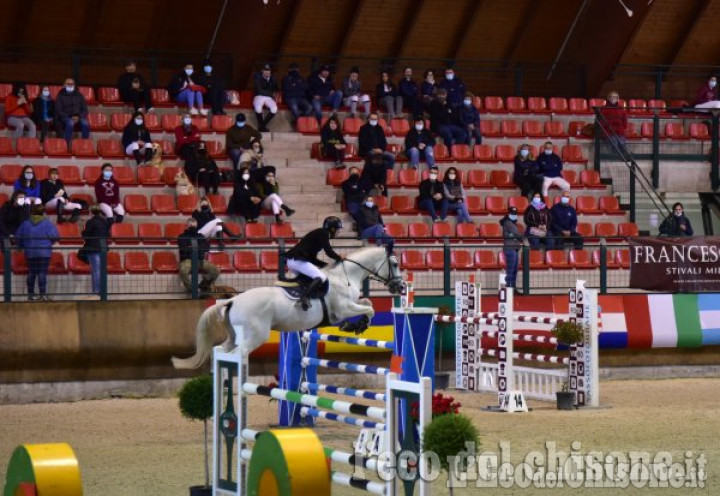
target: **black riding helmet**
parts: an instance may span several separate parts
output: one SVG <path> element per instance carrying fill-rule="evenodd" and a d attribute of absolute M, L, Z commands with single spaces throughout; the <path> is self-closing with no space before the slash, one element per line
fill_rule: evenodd
<path fill-rule="evenodd" d="M 338 229 L 344 228 L 341 219 L 336 216 L 330 216 L 325 218 L 323 224 L 323 229 L 324 229 L 330 232 L 331 236 L 335 237 L 334 236 Z"/>

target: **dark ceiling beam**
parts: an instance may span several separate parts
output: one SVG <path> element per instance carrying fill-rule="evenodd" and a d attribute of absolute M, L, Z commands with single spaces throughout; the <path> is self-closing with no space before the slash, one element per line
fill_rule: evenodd
<path fill-rule="evenodd" d="M 689 17 L 687 25 L 678 30 L 679 35 L 676 43 L 670 55 L 665 62 L 669 65 L 673 65 L 684 47 L 692 35 L 699 22 L 703 17 L 706 11 L 712 2 L 712 0 L 697 0 L 691 16 Z"/>
<path fill-rule="evenodd" d="M 36 0 L 14 0 L 10 6 L 5 9 L 7 26 L 6 33 L 5 46 L 21 47 L 26 44 L 26 40 L 30 26 L 29 18 L 30 14 L 36 7 Z"/>
<path fill-rule="evenodd" d="M 456 60 L 465 41 L 476 21 L 479 16 L 485 0 L 476 0 L 474 3 L 474 9 L 471 15 L 465 16 L 461 24 L 456 31 L 456 36 L 447 55 L 451 59 Z"/>
<path fill-rule="evenodd" d="M 512 41 L 505 53 L 502 60 L 514 60 L 523 43 L 527 32 L 527 28 L 539 6 L 543 2 L 530 1 L 526 6 L 522 15 L 522 19 L 515 29 L 511 38 Z"/>
<path fill-rule="evenodd" d="M 389 53 L 393 53 L 395 60 L 404 53 L 411 38 L 411 34 L 414 29 L 422 11 L 425 6 L 426 0 L 410 0 L 407 7 L 405 15 L 405 19 L 400 29 L 397 31 L 395 39 L 393 43 L 393 50 Z"/>
<path fill-rule="evenodd" d="M 278 54 L 281 58 L 283 45 L 286 35 L 290 30 L 296 19 L 302 3 L 302 0 L 293 0 L 290 12 L 284 20 L 283 26 L 276 39 L 272 43 L 272 52 Z"/>
<path fill-rule="evenodd" d="M 344 27 L 340 32 L 334 46 L 334 47 L 339 47 L 331 53 L 344 54 L 347 48 L 355 27 L 356 27 L 362 9 L 366 2 L 366 0 L 357 0 L 354 9 L 348 9 L 347 17 L 344 21 Z"/>
<path fill-rule="evenodd" d="M 303 8 L 305 3 L 304 0 L 295 0 L 291 14 L 289 15 L 280 38 L 277 52 L 282 56 L 289 51 L 292 53 L 298 52 L 292 49 L 288 50 L 288 41 L 291 37 L 289 35 L 293 30 L 298 17 Z"/>
<path fill-rule="evenodd" d="M 76 45 L 80 47 L 94 47 L 96 43 L 98 27 L 102 17 L 101 13 L 106 6 L 106 0 L 86 0 L 83 10 L 83 16 L 81 24 L 81 29 L 77 31 Z"/>
<path fill-rule="evenodd" d="M 154 27 L 147 31 L 143 47 L 148 50 L 152 50 L 152 47 L 157 47 L 162 45 L 162 40 L 166 38 L 167 27 L 174 19 L 173 13 L 178 5 L 172 0 L 157 0 L 152 3 L 148 13 L 151 17 L 150 25 Z M 204 15 L 209 15 L 206 11 Z"/>

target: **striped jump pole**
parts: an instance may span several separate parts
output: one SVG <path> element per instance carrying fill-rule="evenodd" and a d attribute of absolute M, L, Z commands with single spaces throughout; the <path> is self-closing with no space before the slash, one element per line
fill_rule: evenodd
<path fill-rule="evenodd" d="M 326 411 L 315 408 L 307 407 L 301 407 L 301 415 L 307 415 L 334 421 L 363 428 L 374 429 L 385 429 L 385 424 L 367 420 Z"/>
<path fill-rule="evenodd" d="M 384 464 L 375 458 L 370 458 L 352 453 L 343 452 L 329 447 L 324 447 L 326 457 L 334 462 L 355 467 L 359 466 L 374 471 L 380 470 Z"/>
<path fill-rule="evenodd" d="M 387 375 L 390 371 L 390 369 L 376 366 L 350 363 L 330 360 L 305 357 L 301 360 L 301 364 L 305 366 L 314 366 L 326 368 L 331 368 L 348 371 L 376 375 Z"/>
<path fill-rule="evenodd" d="M 301 385 L 301 389 L 313 394 L 315 394 L 320 391 L 335 394 L 380 401 L 385 401 L 386 395 L 383 393 L 379 393 L 360 389 L 348 388 L 316 383 L 303 382 Z"/>
<path fill-rule="evenodd" d="M 347 337 L 334 335 L 310 332 L 309 330 L 301 333 L 303 338 L 307 339 L 313 336 L 317 336 L 318 341 L 340 343 L 348 344 L 366 347 L 371 347 L 392 350 L 394 349 L 394 341 L 387 341 L 368 339 Z"/>
<path fill-rule="evenodd" d="M 550 355 L 536 354 L 516 352 L 512 352 L 513 359 L 519 360 L 532 361 L 544 363 L 564 364 L 567 365 L 570 363 L 570 357 L 565 357 Z M 500 354 L 497 349 L 483 349 L 481 353 L 485 356 L 498 357 Z"/>
<path fill-rule="evenodd" d="M 443 315 L 439 315 L 435 316 L 435 322 L 460 323 L 488 325 L 498 325 L 498 313 L 490 313 L 484 312 L 480 316 L 470 317 Z M 568 319 L 558 318 L 519 315 L 518 315 L 513 315 L 512 320 L 518 322 L 553 325 L 557 323 L 563 322 Z"/>
<path fill-rule="evenodd" d="M 514 341 L 519 341 L 532 342 L 544 344 L 548 344 L 557 345 L 558 343 L 557 339 L 553 336 L 537 335 L 531 335 L 527 334 L 519 335 L 515 334 L 513 337 Z M 479 334 L 485 337 L 490 338 L 498 338 L 498 330 L 478 330 Z"/>

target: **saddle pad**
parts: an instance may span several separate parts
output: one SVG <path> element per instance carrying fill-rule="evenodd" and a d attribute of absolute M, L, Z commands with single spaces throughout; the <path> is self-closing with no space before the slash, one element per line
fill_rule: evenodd
<path fill-rule="evenodd" d="M 304 292 L 304 288 L 296 284 L 292 286 L 286 286 L 282 284 L 276 284 L 276 286 L 280 287 L 288 298 L 292 300 L 299 300 Z"/>

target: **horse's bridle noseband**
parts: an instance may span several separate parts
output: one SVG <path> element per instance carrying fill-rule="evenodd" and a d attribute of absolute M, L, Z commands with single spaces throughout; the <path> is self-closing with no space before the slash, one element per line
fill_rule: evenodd
<path fill-rule="evenodd" d="M 390 256 L 395 257 L 395 255 L 387 254 L 384 260 L 375 269 L 371 269 L 354 260 L 349 259 L 345 259 L 340 263 L 350 262 L 360 267 L 371 275 L 367 276 L 373 280 L 380 282 L 389 287 L 397 285 L 397 281 L 403 282 L 399 274 L 394 273 L 393 267 L 390 261 Z M 388 264 L 389 270 L 389 275 L 387 278 L 380 275 L 379 270 L 386 264 Z"/>

